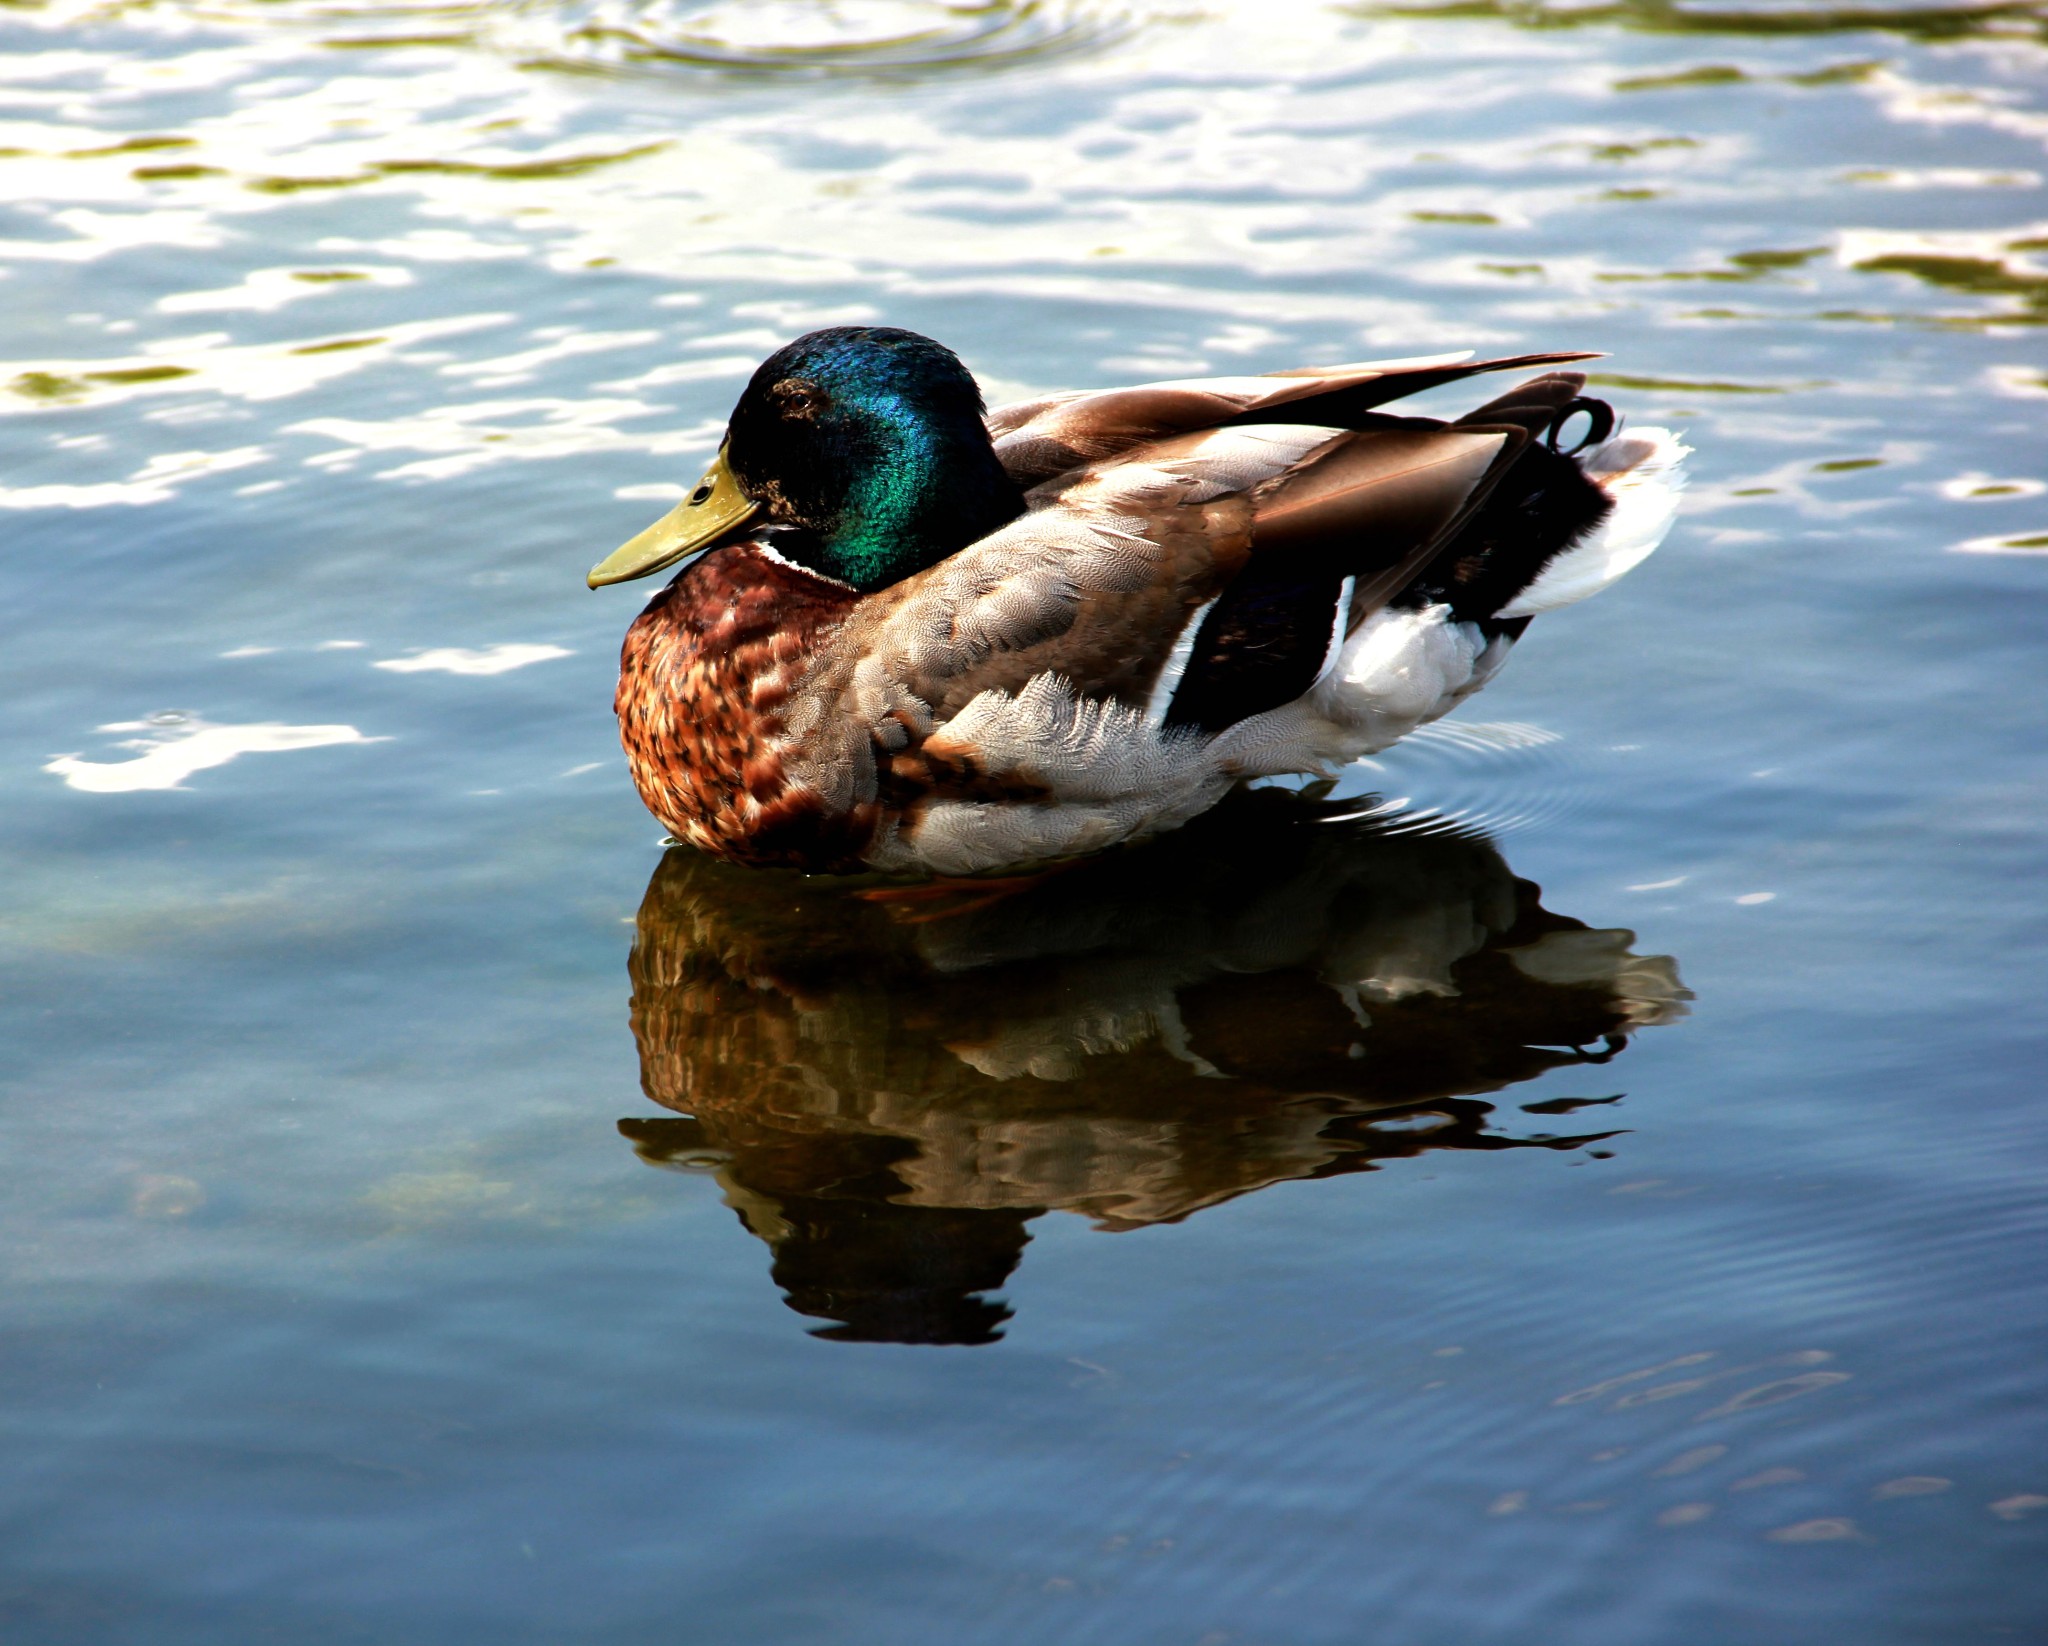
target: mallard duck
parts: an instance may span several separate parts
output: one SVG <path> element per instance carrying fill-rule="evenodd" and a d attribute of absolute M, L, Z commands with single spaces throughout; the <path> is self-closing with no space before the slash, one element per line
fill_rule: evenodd
<path fill-rule="evenodd" d="M 1329 773 L 1440 716 L 1491 680 L 1532 616 L 1599 591 L 1653 551 L 1675 512 L 1683 445 L 1663 429 L 1616 434 L 1613 412 L 1571 371 L 1547 370 L 1452 422 L 1382 413 L 1382 404 L 1479 373 L 1569 365 L 1592 355 L 1442 356 L 1063 393 L 985 411 L 976 380 L 949 349 L 894 327 L 833 327 L 796 339 L 761 364 L 738 401 L 716 460 L 684 502 L 590 571 L 593 588 L 684 566 L 628 629 L 615 705 L 633 779 L 651 812 L 677 839 L 741 864 L 952 877 L 1022 873 L 1177 828 L 1249 778 Z"/>

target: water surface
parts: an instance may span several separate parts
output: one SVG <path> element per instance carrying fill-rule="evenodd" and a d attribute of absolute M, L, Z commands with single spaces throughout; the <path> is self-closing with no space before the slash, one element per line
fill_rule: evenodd
<path fill-rule="evenodd" d="M 16 4 L 0 14 L 0 508 L 5 510 L 6 1183 L 0 1618 L 20 1642 L 1088 1642 L 1172 1646 L 2027 1640 L 2044 1627 L 2043 968 L 2048 136 L 2040 7 L 1601 4 L 403 4 Z M 751 365 L 796 330 L 852 319 L 914 326 L 958 347 L 996 400 L 1052 388 L 1448 349 L 1600 348 L 1603 393 L 1696 447 L 1688 510 L 1663 552 L 1595 603 L 1543 619 L 1485 698 L 1311 802 L 1259 794 L 1123 871 L 979 906 L 734 874 L 664 850 L 617 756 L 608 703 L 629 595 L 584 593 L 581 573 L 693 482 Z"/>

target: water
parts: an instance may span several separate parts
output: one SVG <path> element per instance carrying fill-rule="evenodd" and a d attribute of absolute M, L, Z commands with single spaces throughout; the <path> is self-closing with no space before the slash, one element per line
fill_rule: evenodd
<path fill-rule="evenodd" d="M 2043 1237 L 2044 497 L 2044 15 L 2037 6 L 1242 5 L 161 4 L 13 5 L 0 22 L 0 364 L 8 631 L 0 819 L 8 860 L 0 1614 L 11 1642 L 1110 1642 L 1165 1646 L 2037 1640 L 2048 1623 Z M 582 572 L 693 481 L 752 362 L 798 329 L 855 318 L 915 326 L 959 347 L 992 394 L 1438 349 L 1596 347 L 1614 401 L 1697 448 L 1689 510 L 1661 555 L 1593 604 L 1541 620 L 1504 678 L 1441 732 L 1347 775 L 1304 850 L 1297 801 L 1261 795 L 1130 873 L 984 907 L 866 898 L 664 858 L 613 744 L 611 676 L 631 597 L 582 591 Z"/>

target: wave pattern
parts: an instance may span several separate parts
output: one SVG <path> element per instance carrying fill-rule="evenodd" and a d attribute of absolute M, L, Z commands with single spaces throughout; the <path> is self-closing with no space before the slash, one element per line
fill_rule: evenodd
<path fill-rule="evenodd" d="M 957 70 L 983 71 L 1044 61 L 1110 44 L 1138 25 L 1138 16 L 1129 9 L 1080 0 L 700 0 L 251 0 L 175 0 L 175 10 L 213 22 L 318 29 L 330 45 L 362 47 L 429 44 L 482 46 L 532 65 L 578 70 L 665 68 L 751 77 L 905 76 Z M 115 11 L 138 10 L 173 0 L 116 0 Z"/>
<path fill-rule="evenodd" d="M 1558 734 L 1536 725 L 1510 722 L 1469 722 L 1452 719 L 1419 728 L 1392 751 L 1360 764 L 1375 785 L 1399 791 L 1389 796 L 1366 796 L 1356 816 L 1373 818 L 1384 832 L 1429 834 L 1478 833 L 1501 836 L 1561 823 L 1592 802 L 1591 782 L 1574 781 L 1575 750 Z"/>
<path fill-rule="evenodd" d="M 2048 65 L 2038 4 L 1748 0 L 1418 1 L 962 0 L 18 0 L 0 4 L 0 510 L 11 691 L 0 733 L 0 833 L 8 852 L 0 1311 L 8 1638 L 214 1640 L 448 1637 L 524 1646 L 687 1632 L 703 1640 L 1688 1646 L 1772 1634 L 1784 1646 L 2034 1637 L 2048 1604 L 2041 1011 L 2048 757 L 2039 734 L 2048 294 Z M 798 331 L 846 322 L 910 325 L 958 347 L 991 396 L 1447 349 L 1601 348 L 1600 392 L 1696 448 L 1687 512 L 1658 556 L 1596 602 L 1541 618 L 1487 697 L 1345 779 L 1330 824 L 1235 834 L 1198 862 L 1199 834 L 1031 888 L 928 902 L 662 875 L 630 929 L 658 844 L 621 771 L 608 707 L 628 601 L 589 596 L 583 568 L 697 480 L 755 364 Z"/>

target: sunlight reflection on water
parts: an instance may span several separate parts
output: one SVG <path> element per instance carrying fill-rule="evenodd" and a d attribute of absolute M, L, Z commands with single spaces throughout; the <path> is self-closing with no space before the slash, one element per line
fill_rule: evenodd
<path fill-rule="evenodd" d="M 724 1640 L 1461 1642 L 1940 1641 L 2031 1627 L 2041 1613 L 2040 1172 L 2041 623 L 2048 139 L 2039 5 L 1317 4 L 149 4 L 17 5 L 0 14 L 0 422 L 11 634 L 0 825 L 10 857 L 6 1195 L 8 1638 L 32 1641 L 447 1640 Z M 1084 901 L 942 912 L 800 893 L 667 857 L 623 776 L 608 705 L 629 599 L 586 594 L 582 569 L 697 476 L 752 365 L 796 330 L 857 319 L 913 325 L 957 346 L 995 400 L 1062 387 L 1456 348 L 1598 347 L 1601 393 L 1694 446 L 1696 483 L 1669 546 L 1596 602 L 1542 618 L 1482 708 L 1345 776 L 1333 805 L 1371 850 L 1294 861 L 1269 841 Z M 937 1324 L 973 1350 L 878 1344 Z"/>

